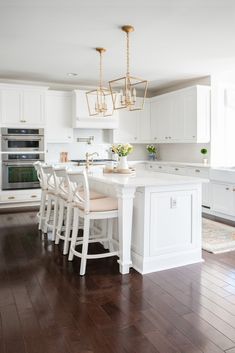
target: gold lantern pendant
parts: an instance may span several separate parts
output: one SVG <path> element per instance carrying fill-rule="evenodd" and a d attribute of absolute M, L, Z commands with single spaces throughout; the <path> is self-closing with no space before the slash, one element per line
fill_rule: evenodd
<path fill-rule="evenodd" d="M 121 28 L 126 34 L 127 43 L 126 52 L 127 67 L 126 76 L 109 82 L 110 89 L 112 96 L 114 109 L 116 110 L 126 108 L 131 111 L 138 110 L 142 110 L 144 106 L 147 90 L 148 81 L 140 78 L 136 77 L 130 75 L 130 57 L 129 38 L 129 34 L 134 31 L 134 26 L 126 25 Z M 118 90 L 119 94 L 115 94 Z"/>
<path fill-rule="evenodd" d="M 86 95 L 89 113 L 90 116 L 94 116 L 103 117 L 112 116 L 113 114 L 113 105 L 112 96 L 110 90 L 104 87 L 103 86 L 103 69 L 102 65 L 103 53 L 105 53 L 106 49 L 104 48 L 96 48 L 96 51 L 99 52 L 100 56 L 99 76 L 99 86 L 97 89 L 86 92 Z"/>

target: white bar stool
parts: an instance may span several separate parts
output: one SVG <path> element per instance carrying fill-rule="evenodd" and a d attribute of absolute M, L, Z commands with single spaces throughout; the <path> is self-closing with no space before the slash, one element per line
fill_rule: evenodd
<path fill-rule="evenodd" d="M 46 166 L 42 166 L 42 171 L 45 176 L 47 185 L 47 207 L 44 225 L 43 230 L 44 233 L 47 233 L 50 229 L 52 232 L 52 239 L 54 242 L 55 238 L 56 221 L 57 217 L 57 197 L 56 182 L 53 167 L 48 165 L 44 165 Z"/>
<path fill-rule="evenodd" d="M 119 251 L 114 251 L 113 245 L 118 243 L 112 238 L 113 226 L 113 220 L 118 217 L 118 202 L 116 198 L 104 197 L 105 198 L 91 200 L 86 170 L 80 173 L 72 171 L 67 173 L 69 182 L 70 197 L 73 199 L 72 205 L 73 213 L 73 226 L 72 237 L 69 255 L 69 261 L 73 260 L 73 256 L 81 257 L 80 275 L 84 275 L 86 271 L 86 265 L 87 259 L 95 259 L 119 255 Z M 108 219 L 108 233 L 105 238 L 98 238 L 94 235 L 91 236 L 90 231 L 90 220 L 98 220 Z M 96 242 L 108 242 L 110 252 L 99 254 L 88 254 L 88 247 L 89 243 L 94 243 Z M 84 219 L 84 224 L 83 237 L 78 237 L 80 218 Z M 82 245 L 82 253 L 75 249 L 77 245 Z"/>
<path fill-rule="evenodd" d="M 58 186 L 59 206 L 59 212 L 55 243 L 59 244 L 60 239 L 64 241 L 63 252 L 64 256 L 68 254 L 69 246 L 71 239 L 71 234 L 73 218 L 72 206 L 73 196 L 73 190 L 69 188 L 69 181 L 67 171 L 62 172 L 57 170 L 56 172 L 58 176 L 60 175 L 60 182 Z M 95 191 L 91 191 L 90 196 L 91 200 L 96 199 L 102 198 L 105 196 Z M 84 193 L 81 188 L 81 193 Z M 63 226 L 64 223 L 64 228 Z"/>

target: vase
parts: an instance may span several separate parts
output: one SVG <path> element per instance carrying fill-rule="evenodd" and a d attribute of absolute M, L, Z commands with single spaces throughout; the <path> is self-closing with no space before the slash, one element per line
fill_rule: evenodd
<path fill-rule="evenodd" d="M 127 156 L 120 156 L 119 159 L 118 168 L 121 169 L 128 169 L 129 167 L 128 168 Z"/>
<path fill-rule="evenodd" d="M 151 162 L 152 161 L 156 160 L 156 153 L 149 153 L 148 158 Z"/>

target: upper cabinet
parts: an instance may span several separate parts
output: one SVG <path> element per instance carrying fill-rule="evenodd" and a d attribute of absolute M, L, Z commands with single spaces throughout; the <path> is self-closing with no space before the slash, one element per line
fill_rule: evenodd
<path fill-rule="evenodd" d="M 151 140 L 157 143 L 192 143 L 190 142 L 199 143 L 205 143 L 210 141 L 210 88 L 206 86 L 195 86 L 158 96 L 151 99 Z"/>
<path fill-rule="evenodd" d="M 82 90 L 75 90 L 73 93 L 73 127 L 76 128 L 85 128 L 92 129 L 96 128 L 101 129 L 113 129 L 118 128 L 118 113 L 116 110 L 112 116 L 105 117 L 91 116 L 89 114 L 86 96 L 86 91 Z M 108 104 L 112 104 L 111 100 Z"/>
<path fill-rule="evenodd" d="M 119 111 L 119 128 L 114 131 L 113 139 L 115 143 L 127 143 L 125 142 L 134 143 L 146 143 L 150 142 L 151 136 L 150 113 L 150 102 L 147 98 L 143 110 L 130 111 L 123 109 Z"/>
<path fill-rule="evenodd" d="M 42 87 L 29 86 L 17 85 L 6 85 L 2 84 L 0 87 L 0 119 L 1 125 L 6 126 L 43 126 L 45 122 L 45 93 L 48 88 Z"/>
<path fill-rule="evenodd" d="M 48 143 L 67 143 L 73 141 L 72 114 L 72 93 L 70 92 L 55 91 L 49 90 L 46 95 L 46 139 Z"/>

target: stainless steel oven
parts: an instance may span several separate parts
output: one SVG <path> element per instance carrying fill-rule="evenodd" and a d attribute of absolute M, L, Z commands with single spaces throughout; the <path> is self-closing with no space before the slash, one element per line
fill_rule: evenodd
<path fill-rule="evenodd" d="M 36 153 L 30 154 L 29 153 L 25 154 L 22 153 L 18 154 L 16 153 L 14 154 L 2 154 L 2 190 L 25 189 L 39 188 L 40 186 L 36 171 L 34 167 L 34 162 L 39 161 L 44 161 L 44 153 L 34 154 Z"/>
<path fill-rule="evenodd" d="M 20 151 L 24 152 L 37 151 L 44 151 L 44 130 L 40 128 L 36 129 L 20 128 L 1 128 L 1 144 L 2 152 L 13 152 Z"/>

